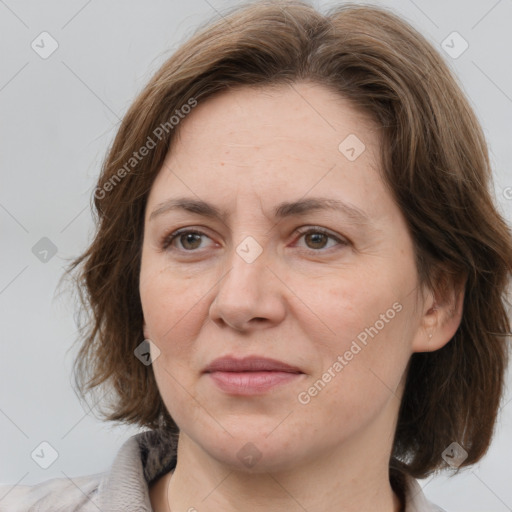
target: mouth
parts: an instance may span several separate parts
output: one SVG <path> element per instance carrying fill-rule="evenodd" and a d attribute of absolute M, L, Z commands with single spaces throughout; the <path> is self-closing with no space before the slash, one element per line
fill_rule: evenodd
<path fill-rule="evenodd" d="M 252 356 L 240 359 L 232 357 L 224 357 L 216 359 L 206 367 L 203 373 L 223 392 L 233 395 L 254 395 L 261 394 L 296 380 L 305 374 L 298 368 L 277 360 L 262 357 Z"/>

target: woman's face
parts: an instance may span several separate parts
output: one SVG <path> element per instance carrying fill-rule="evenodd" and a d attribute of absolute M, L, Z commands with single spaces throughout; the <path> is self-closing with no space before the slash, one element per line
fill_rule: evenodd
<path fill-rule="evenodd" d="M 181 122 L 180 133 L 154 183 L 147 202 L 140 280 L 145 334 L 161 351 L 152 363 L 161 396 L 189 446 L 225 463 L 254 471 L 291 467 L 298 462 L 340 452 L 383 456 L 390 449 L 406 366 L 414 349 L 425 337 L 412 242 L 402 215 L 378 173 L 379 136 L 374 125 L 348 103 L 324 87 L 304 82 L 276 88 L 236 88 L 201 103 Z"/>

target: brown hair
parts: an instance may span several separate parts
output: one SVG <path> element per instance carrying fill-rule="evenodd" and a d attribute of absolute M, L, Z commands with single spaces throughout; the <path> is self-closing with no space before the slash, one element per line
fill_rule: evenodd
<path fill-rule="evenodd" d="M 414 354 L 411 358 L 397 428 L 390 467 L 420 478 L 443 466 L 442 451 L 455 440 L 469 453 L 464 466 L 480 460 L 490 444 L 502 393 L 508 353 L 507 338 L 511 326 L 505 303 L 512 266 L 511 232 L 493 204 L 487 145 L 476 117 L 444 61 L 424 37 L 397 16 L 381 8 L 345 4 L 324 15 L 302 1 L 251 3 L 238 8 L 219 21 L 211 22 L 178 49 L 162 66 L 127 111 L 105 161 L 94 197 L 97 231 L 91 246 L 70 264 L 66 272 L 74 274 L 82 305 L 79 323 L 82 338 L 75 366 L 75 380 L 82 398 L 95 389 L 112 393 L 102 414 L 105 419 L 178 432 L 162 401 L 151 366 L 145 366 L 132 354 L 143 339 L 143 318 L 138 288 L 145 208 L 148 194 L 179 127 L 172 118 L 190 106 L 232 86 L 267 86 L 308 80 L 328 87 L 368 114 L 382 130 L 382 175 L 408 223 L 415 246 L 420 283 L 438 292 L 447 281 L 466 282 L 462 322 L 453 339 L 438 351 Z"/>

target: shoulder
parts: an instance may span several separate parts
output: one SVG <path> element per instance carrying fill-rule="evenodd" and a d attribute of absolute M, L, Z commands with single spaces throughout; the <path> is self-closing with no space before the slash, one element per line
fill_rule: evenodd
<path fill-rule="evenodd" d="M 0 485 L 0 512 L 88 512 L 102 510 L 125 512 L 129 510 L 150 511 L 149 485 L 161 476 L 174 468 L 176 461 L 175 442 L 167 432 L 145 431 L 129 438 L 120 448 L 109 471 L 92 475 L 77 477 L 55 478 L 36 485 Z"/>
<path fill-rule="evenodd" d="M 97 512 L 98 508 L 95 504 L 95 499 L 97 495 L 99 486 L 105 474 L 101 473 L 93 475 L 73 478 L 55 478 L 36 485 L 0 485 L 0 512 L 11 512 L 44 511 L 61 512 L 68 511 L 86 512 L 93 511 Z"/>

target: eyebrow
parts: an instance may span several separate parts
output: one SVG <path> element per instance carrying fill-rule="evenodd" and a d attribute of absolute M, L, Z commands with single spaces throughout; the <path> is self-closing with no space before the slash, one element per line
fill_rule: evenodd
<path fill-rule="evenodd" d="M 309 213 L 317 211 L 338 211 L 342 213 L 352 220 L 356 224 L 363 225 L 371 223 L 367 214 L 355 206 L 336 199 L 320 197 L 315 197 L 289 202 L 281 202 L 274 210 L 274 217 L 278 219 L 295 216 L 303 216 Z M 182 197 L 167 200 L 159 204 L 155 210 L 150 214 L 149 221 L 170 211 L 182 210 L 209 218 L 221 220 L 223 223 L 229 215 L 225 212 L 220 210 L 213 205 L 207 202 L 193 198 Z"/>

